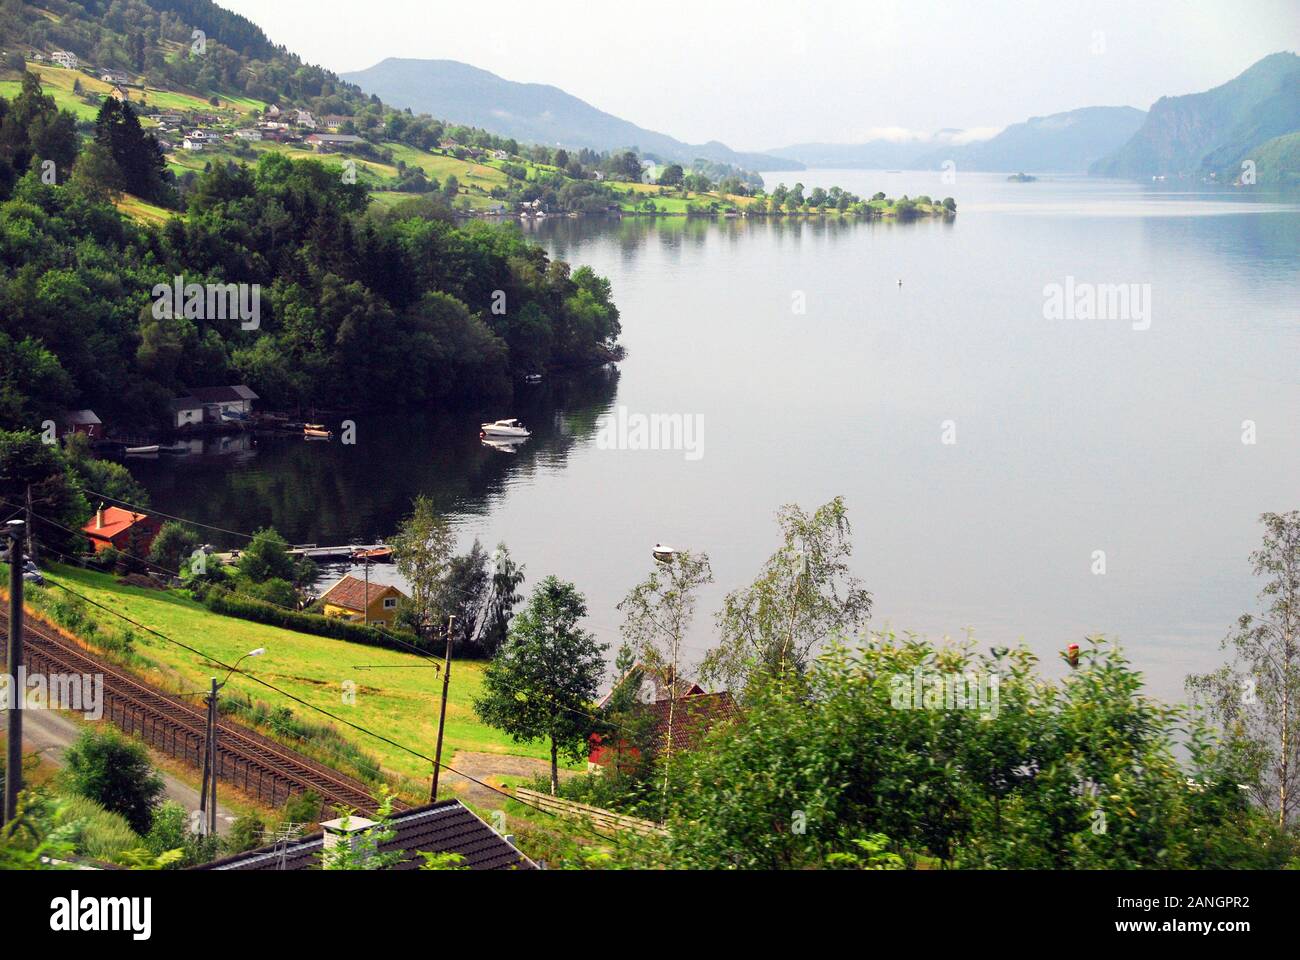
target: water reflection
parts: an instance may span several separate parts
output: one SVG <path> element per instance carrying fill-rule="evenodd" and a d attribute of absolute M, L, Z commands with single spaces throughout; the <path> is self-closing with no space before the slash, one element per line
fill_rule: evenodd
<path fill-rule="evenodd" d="M 562 469 L 574 448 L 592 438 L 598 418 L 614 401 L 619 375 L 613 366 L 550 378 L 539 384 L 519 386 L 511 409 L 433 410 L 356 416 L 355 446 L 340 443 L 337 423 L 326 424 L 337 433 L 331 442 L 311 442 L 294 435 L 240 434 L 189 440 L 191 455 L 128 464 L 146 486 L 158 510 L 245 534 L 270 524 L 291 541 L 330 544 L 380 540 L 390 534 L 417 494 L 430 495 L 440 511 L 478 515 L 517 478 L 525 478 L 540 470 Z M 477 424 L 508 414 L 522 419 L 534 434 L 512 456 L 480 443 Z M 208 530 L 210 541 L 225 546 L 239 546 L 239 538 Z"/>

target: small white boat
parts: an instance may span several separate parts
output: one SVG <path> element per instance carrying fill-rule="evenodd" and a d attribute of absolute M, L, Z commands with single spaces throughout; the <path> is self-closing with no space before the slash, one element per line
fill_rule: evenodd
<path fill-rule="evenodd" d="M 157 454 L 159 451 L 159 444 L 125 448 L 124 453 L 127 455 L 142 455 Z"/>
<path fill-rule="evenodd" d="M 490 438 L 525 439 L 531 436 L 530 432 L 522 426 L 518 420 L 512 418 L 481 424 L 481 432 L 484 437 Z"/>
<path fill-rule="evenodd" d="M 652 553 L 655 560 L 662 563 L 671 563 L 677 554 L 677 550 L 670 546 L 658 542 L 652 549 Z"/>

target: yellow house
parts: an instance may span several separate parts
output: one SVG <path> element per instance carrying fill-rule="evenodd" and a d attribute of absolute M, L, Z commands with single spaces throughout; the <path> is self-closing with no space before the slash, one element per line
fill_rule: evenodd
<path fill-rule="evenodd" d="M 393 627 L 399 601 L 407 596 L 394 586 L 367 582 L 350 575 L 346 575 L 322 594 L 323 611 L 326 616 L 337 617 L 356 622 L 366 622 L 370 625 L 387 629 Z"/>

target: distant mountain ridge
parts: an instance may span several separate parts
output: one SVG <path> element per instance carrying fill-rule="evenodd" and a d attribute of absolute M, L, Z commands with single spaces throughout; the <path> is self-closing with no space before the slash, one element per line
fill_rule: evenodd
<path fill-rule="evenodd" d="M 1240 163 L 1268 142 L 1300 130 L 1300 58 L 1289 52 L 1280 52 L 1265 57 L 1228 82 L 1205 92 L 1162 98 L 1153 105 L 1142 127 L 1116 152 L 1094 163 L 1088 172 L 1102 176 L 1141 178 L 1152 176 L 1206 175 L 1211 173 L 1236 176 Z"/>
<path fill-rule="evenodd" d="M 1145 112 L 1129 106 L 1093 106 L 1031 119 L 1010 126 L 989 140 L 976 142 L 948 151 L 935 151 L 918 161 L 927 168 L 938 168 L 947 160 L 952 160 L 961 169 L 1004 172 L 1022 171 L 1040 173 L 1085 173 L 1093 162 L 1117 149 L 1139 129 L 1146 117 Z"/>
<path fill-rule="evenodd" d="M 553 85 L 509 81 L 488 71 L 458 61 L 388 58 L 369 68 L 341 75 L 342 79 L 382 98 L 385 102 L 446 118 L 453 122 L 488 128 L 500 135 L 527 142 L 604 151 L 633 147 L 664 160 L 687 163 L 700 158 L 753 170 L 788 169 L 788 162 L 766 155 L 736 151 L 717 141 L 693 145 L 642 127 L 601 110 Z"/>
<path fill-rule="evenodd" d="M 1140 128 L 1146 113 L 1129 106 L 1087 107 L 1028 120 L 1008 127 L 990 139 L 963 142 L 963 131 L 942 130 L 930 138 L 901 141 L 877 140 L 859 144 L 802 144 L 768 152 L 816 167 L 937 169 L 951 161 L 960 169 L 1003 172 L 1024 171 L 1055 173 L 1085 173 L 1091 163 L 1121 147 Z"/>

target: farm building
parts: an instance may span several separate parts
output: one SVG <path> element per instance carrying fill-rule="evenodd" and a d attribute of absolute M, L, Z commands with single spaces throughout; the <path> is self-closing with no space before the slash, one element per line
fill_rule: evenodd
<path fill-rule="evenodd" d="M 359 136 L 347 134 L 312 134 L 305 137 L 305 142 L 310 144 L 318 150 L 325 151 L 358 145 L 365 141 Z"/>

